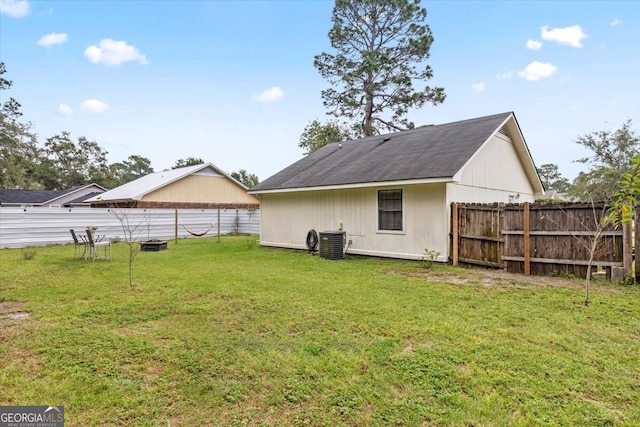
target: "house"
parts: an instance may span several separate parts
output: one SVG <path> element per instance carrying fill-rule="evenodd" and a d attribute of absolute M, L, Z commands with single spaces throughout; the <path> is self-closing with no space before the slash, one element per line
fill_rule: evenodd
<path fill-rule="evenodd" d="M 0 206 L 7 207 L 60 207 L 83 206 L 89 206 L 86 200 L 92 197 L 97 196 L 107 191 L 104 187 L 94 183 L 86 185 L 76 186 L 61 191 L 53 190 L 32 190 L 10 189 L 0 189 Z"/>
<path fill-rule="evenodd" d="M 260 200 L 252 195 L 247 194 L 247 188 L 242 184 L 211 163 L 203 164 L 153 173 L 139 178 L 88 200 L 95 207 L 103 207 L 114 205 L 141 208 L 230 209 L 254 209 L 259 207 Z"/>
<path fill-rule="evenodd" d="M 332 143 L 310 154 L 249 190 L 261 199 L 261 245 L 305 249 L 309 230 L 324 231 L 343 230 L 349 242 L 348 253 L 419 260 L 427 250 L 439 252 L 438 261 L 446 261 L 449 253 L 450 207 L 452 202 L 531 202 L 544 191 L 533 161 L 514 114 L 509 112 L 500 114 L 338 143 Z"/>
<path fill-rule="evenodd" d="M 549 189 L 544 192 L 544 194 L 536 198 L 537 201 L 555 201 L 559 202 L 566 201 L 577 201 L 571 199 L 575 199 L 566 193 L 561 193 L 553 189 Z"/>

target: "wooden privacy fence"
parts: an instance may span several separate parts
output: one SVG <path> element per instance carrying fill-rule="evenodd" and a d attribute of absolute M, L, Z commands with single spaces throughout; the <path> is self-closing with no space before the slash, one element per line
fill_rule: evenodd
<path fill-rule="evenodd" d="M 600 266 L 610 273 L 612 268 L 625 268 L 625 273 L 631 275 L 631 256 L 632 250 L 630 226 L 627 242 L 623 244 L 625 235 L 622 230 L 608 226 L 604 228 L 599 227 L 599 222 L 605 210 L 605 204 L 545 204 L 474 204 L 452 203 L 450 259 L 454 265 L 461 263 L 503 268 L 510 272 L 539 275 L 572 274 L 578 277 L 586 277 L 592 245 L 598 234 L 594 254 L 593 267 Z"/>

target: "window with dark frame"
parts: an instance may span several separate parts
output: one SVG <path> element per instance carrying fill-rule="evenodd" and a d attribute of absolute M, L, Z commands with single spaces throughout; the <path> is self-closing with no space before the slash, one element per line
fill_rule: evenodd
<path fill-rule="evenodd" d="M 378 230 L 399 231 L 403 231 L 403 199 L 403 189 L 394 189 L 392 190 L 378 190 Z"/>

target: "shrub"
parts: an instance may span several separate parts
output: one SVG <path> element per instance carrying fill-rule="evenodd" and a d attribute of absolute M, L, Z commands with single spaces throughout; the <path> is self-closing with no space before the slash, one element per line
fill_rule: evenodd
<path fill-rule="evenodd" d="M 421 258 L 422 265 L 425 269 L 429 269 L 432 267 L 433 263 L 438 257 L 440 254 L 440 252 L 426 248 L 425 247 L 424 254 Z"/>

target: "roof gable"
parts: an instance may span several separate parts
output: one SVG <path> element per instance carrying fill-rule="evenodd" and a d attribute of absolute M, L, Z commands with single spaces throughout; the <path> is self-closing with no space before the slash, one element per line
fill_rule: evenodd
<path fill-rule="evenodd" d="M 521 136 L 515 117 L 511 112 L 433 126 L 426 126 L 411 130 L 338 143 L 329 144 L 286 168 L 254 187 L 248 192 L 253 193 L 334 186 L 364 184 L 416 180 L 453 180 L 456 176 L 490 138 L 500 131 Z M 533 164 L 523 139 L 520 144 L 524 147 L 518 154 L 523 162 Z M 534 167 L 524 165 L 532 182 L 538 180 Z"/>
<path fill-rule="evenodd" d="M 136 201 L 140 200 L 146 195 L 190 175 L 223 176 L 227 178 L 246 191 L 246 187 L 228 175 L 223 171 L 211 163 L 203 164 L 158 172 L 146 175 L 135 180 L 103 193 L 96 197 L 87 200 L 87 202 L 97 203 L 111 201 L 115 202 L 126 201 Z"/>

